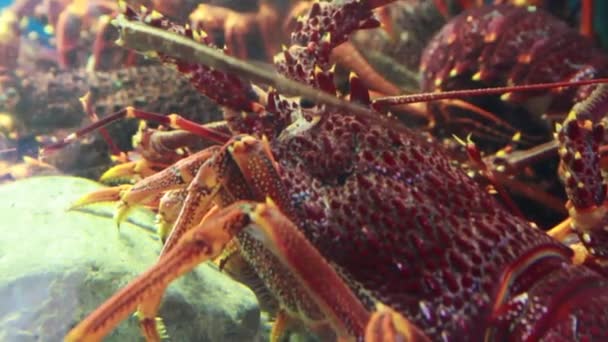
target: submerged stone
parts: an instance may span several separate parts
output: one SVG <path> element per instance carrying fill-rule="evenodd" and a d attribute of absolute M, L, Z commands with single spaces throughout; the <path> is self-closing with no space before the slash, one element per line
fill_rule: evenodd
<path fill-rule="evenodd" d="M 97 183 L 81 178 L 52 176 L 33 178 L 0 186 L 0 341 L 61 341 L 68 330 L 118 290 L 154 263 L 160 251 L 161 243 L 155 238 L 153 225 L 154 214 L 147 210 L 136 210 L 118 231 L 112 219 L 113 205 L 97 205 L 86 211 L 65 211 L 76 199 L 100 187 Z M 254 295 L 250 290 L 221 273 L 211 265 L 205 264 L 171 285 L 165 295 L 160 313 L 167 327 L 168 333 L 172 341 L 251 341 L 265 339 L 259 335 L 268 333 L 267 326 L 260 319 L 260 312 Z M 132 316 L 111 333 L 105 341 L 141 341 L 136 319 Z"/>

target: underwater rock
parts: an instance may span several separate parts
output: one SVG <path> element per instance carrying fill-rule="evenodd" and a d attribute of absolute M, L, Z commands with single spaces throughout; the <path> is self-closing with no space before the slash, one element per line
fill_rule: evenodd
<path fill-rule="evenodd" d="M 97 183 L 85 179 L 55 176 L 28 179 L 0 186 L 0 215 L 2 219 L 0 241 L 0 341 L 60 341 L 68 330 L 125 284 L 155 262 L 160 250 L 160 243 L 153 234 L 153 212 L 139 209 L 117 230 L 112 220 L 113 205 L 96 206 L 89 212 L 65 211 L 77 198 L 100 187 Z M 160 314 L 164 321 L 172 341 L 246 341 L 263 340 L 260 334 L 268 335 L 267 325 L 261 322 L 259 309 L 253 292 L 232 280 L 206 263 L 171 285 L 165 295 Z M 105 341 L 137 341 L 141 339 L 135 318 L 129 318 L 110 334 Z"/>

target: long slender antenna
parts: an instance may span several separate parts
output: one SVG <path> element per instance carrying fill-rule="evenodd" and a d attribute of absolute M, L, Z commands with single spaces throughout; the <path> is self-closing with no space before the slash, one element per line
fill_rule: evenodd
<path fill-rule="evenodd" d="M 187 38 L 167 31 L 138 22 L 130 21 L 120 14 L 112 23 L 120 30 L 120 37 L 117 44 L 142 52 L 155 51 L 192 63 L 199 63 L 224 72 L 242 76 L 255 83 L 262 83 L 273 87 L 283 94 L 288 95 L 300 96 L 314 102 L 355 114 L 365 118 L 391 126 L 395 126 L 395 120 L 379 114 L 372 109 L 353 102 L 348 102 L 307 85 L 289 79 L 276 72 L 270 72 L 266 70 L 245 62 Z"/>
<path fill-rule="evenodd" d="M 575 81 L 569 81 L 535 84 L 487 88 L 469 89 L 439 92 L 433 93 L 425 93 L 406 95 L 402 95 L 379 98 L 374 100 L 374 107 L 381 107 L 412 103 L 427 102 L 447 99 L 460 98 L 472 96 L 480 96 L 500 94 L 504 94 L 512 92 L 517 92 L 541 90 L 556 88 L 561 88 L 588 85 L 595 84 L 608 83 L 608 78 L 600 78 L 596 79 Z"/>
<path fill-rule="evenodd" d="M 368 107 L 363 106 L 354 102 L 348 102 L 307 85 L 289 79 L 277 73 L 262 69 L 180 35 L 147 25 L 143 23 L 129 20 L 124 15 L 120 15 L 111 23 L 118 28 L 121 34 L 117 43 L 141 52 L 157 52 L 192 63 L 199 63 L 224 72 L 242 76 L 255 83 L 262 83 L 273 87 L 283 94 L 300 96 L 316 103 L 325 105 L 348 112 L 373 121 L 387 127 L 394 127 L 397 121 L 388 116 L 383 115 Z M 434 93 L 425 93 L 377 99 L 373 102 L 373 107 L 377 109 L 392 105 L 440 100 L 442 99 L 505 93 L 517 91 L 526 91 L 604 83 L 608 83 L 608 78 L 570 82 L 561 82 L 530 85 L 465 90 Z M 375 0 L 381 4 L 390 0 Z"/>
<path fill-rule="evenodd" d="M 371 109 L 355 103 L 345 101 L 311 87 L 289 79 L 275 72 L 269 72 L 209 47 L 182 36 L 137 22 L 129 21 L 125 16 L 118 16 L 112 23 L 121 30 L 121 34 L 118 43 L 141 52 L 156 51 L 192 63 L 199 63 L 224 72 L 243 76 L 251 81 L 270 85 L 282 93 L 300 96 L 317 103 L 345 110 L 376 121 L 380 115 Z M 390 124 L 395 125 L 392 119 Z"/>

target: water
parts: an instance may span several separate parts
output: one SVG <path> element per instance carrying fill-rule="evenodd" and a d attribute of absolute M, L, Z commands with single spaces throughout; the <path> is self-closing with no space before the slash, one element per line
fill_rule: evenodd
<path fill-rule="evenodd" d="M 168 140 L 167 129 L 152 121 L 144 125 L 135 120 L 119 120 L 108 127 L 71 138 L 81 128 L 125 111 L 128 106 L 160 115 L 160 121 L 172 112 L 202 125 L 224 119 L 224 111 L 175 69 L 114 44 L 118 32 L 100 18 L 115 15 L 116 7 L 95 6 L 95 1 L 75 1 L 93 11 L 80 28 L 77 19 L 60 28 L 48 18 L 30 18 L 14 40 L 0 40 L 0 241 L 0 341 L 57 341 L 114 293 L 156 263 L 163 243 L 185 200 L 185 193 L 163 189 L 163 208 L 155 196 L 143 199 L 117 223 L 119 202 L 124 210 L 126 188 L 209 146 L 209 139 L 174 131 Z M 440 185 L 417 198 L 435 198 L 438 203 L 419 203 L 431 208 L 452 208 L 450 189 L 444 186 L 445 175 L 437 175 L 433 165 L 411 165 L 387 151 L 363 152 L 374 137 L 339 138 L 340 144 L 332 145 L 339 133 L 329 139 L 299 146 L 322 166 L 309 163 L 297 171 L 319 180 L 289 189 L 302 174 L 285 181 L 288 200 L 311 226 L 335 223 L 332 228 L 366 238 L 354 259 L 373 264 L 360 255 L 381 260 L 369 271 L 375 278 L 379 269 L 402 274 L 420 271 L 398 254 L 404 247 L 372 252 L 364 249 L 369 241 L 404 244 L 430 259 L 419 261 L 431 269 L 443 267 L 443 251 L 430 234 L 413 237 L 404 229 L 421 229 L 439 222 L 433 215 L 417 220 L 414 228 L 402 226 L 411 220 L 387 206 L 404 202 L 406 194 L 390 198 L 393 180 L 408 190 L 433 181 Z M 464 171 L 480 182 L 479 192 L 496 192 L 501 185 L 508 189 L 514 217 L 520 210 L 525 219 L 546 230 L 567 218 L 565 192 L 556 172 L 559 161 L 555 153 L 547 153 L 542 162 L 520 170 L 490 186 L 487 178 L 470 161 L 453 135 L 464 139 L 469 133 L 484 155 L 499 155 L 511 151 L 520 152 L 552 142 L 555 123 L 563 121 L 562 111 L 546 118 L 543 99 L 535 98 L 524 106 L 491 95 L 480 99 L 435 103 L 416 111 L 402 107 L 390 109 L 400 120 L 414 130 L 435 136 L 462 162 Z M 508 75 L 499 75 L 500 81 L 473 81 L 478 67 L 477 58 L 463 76 L 439 58 L 430 58 L 421 71 L 421 53 L 446 20 L 430 0 L 414 6 L 403 1 L 384 14 L 385 28 L 356 33 L 350 42 L 377 73 L 353 63 L 355 52 L 319 59 L 319 64 L 337 63 L 334 79 L 337 91 L 365 102 L 364 88 L 348 80 L 352 67 L 375 96 L 487 86 L 505 83 Z M 174 341 L 255 341 L 268 339 L 271 318 L 276 312 L 278 299 L 267 293 L 241 254 L 220 257 L 225 272 L 219 272 L 217 264 L 207 263 L 169 289 L 160 312 Z M 208 39 L 263 71 L 274 70 L 272 57 L 290 44 L 290 31 L 296 25 L 290 16 L 294 0 L 266 0 L 261 11 L 236 14 L 223 8 L 208 8 L 197 20 L 208 31 Z M 198 86 L 211 92 L 210 98 L 230 86 L 229 95 L 243 99 L 234 118 L 259 140 L 261 136 L 256 129 L 274 119 L 255 120 L 260 113 L 252 110 L 242 116 L 241 109 L 253 99 L 257 110 L 269 102 L 253 98 L 256 93 L 236 81 L 221 86 L 216 78 Z M 441 271 L 424 273 L 423 281 L 411 280 L 407 288 L 419 287 L 429 291 L 468 282 L 476 284 L 468 289 L 481 306 L 489 298 L 478 278 L 456 274 L 444 282 Z M 447 293 L 442 291 L 436 298 L 415 298 L 423 323 L 458 317 L 458 324 L 467 325 L 466 309 L 455 314 L 452 306 L 434 300 Z M 305 136 L 324 122 L 310 98 L 293 100 L 307 115 L 291 112 L 298 121 L 282 133 Z M 380 200 L 364 194 L 379 183 L 344 197 L 355 178 L 369 176 L 350 164 L 363 160 L 374 162 L 364 170 L 382 178 Z M 599 59 L 607 58 L 608 26 L 601 16 L 608 11 L 608 2 L 597 1 L 595 25 Z M 153 1 L 175 21 L 187 22 L 186 15 L 194 11 L 197 0 Z M 138 340 L 137 322 L 125 311 L 125 323 L 108 333 L 110 342 Z M 316 246 L 327 254 L 353 246 L 335 236 L 321 236 Z M 580 1 L 569 1 L 565 9 L 550 9 L 573 27 L 578 23 Z M 242 9 L 255 3 L 247 0 L 220 0 L 213 2 Z M 384 296 L 401 291 L 400 283 L 379 285 Z M 467 232 L 482 232 L 484 220 L 472 220 Z M 501 239 L 489 249 L 492 255 L 500 254 L 507 239 Z M 338 210 L 347 211 L 350 222 L 334 223 Z M 582 65 L 599 67 L 598 74 L 608 73 L 595 58 Z M 91 192 L 103 197 L 105 203 L 88 203 Z M 221 25 L 208 20 L 210 15 L 231 19 Z M 248 285 L 255 293 L 229 279 L 227 273 Z M 353 227 L 366 218 L 361 211 L 378 220 Z M 283 141 L 267 128 L 271 144 Z M 65 33 L 66 41 L 59 49 L 57 32 Z M 172 171 L 171 176 L 184 175 L 195 168 Z M 405 162 L 404 169 L 393 172 L 390 165 Z M 346 202 L 357 199 L 352 205 L 329 205 L 336 200 Z M 462 250 L 463 260 L 469 260 L 474 251 Z M 11 1 L 0 0 L 0 9 L 12 5 Z M 417 175 L 408 176 L 408 169 L 421 168 Z M 501 207 L 511 205 L 497 194 Z M 549 251 L 538 257 L 558 258 Z M 320 196 L 317 186 L 332 194 Z M 399 229 L 388 231 L 392 219 Z M 578 241 L 572 233 L 564 243 Z M 445 336 L 450 336 L 449 328 L 439 327 Z M 330 229 L 317 229 L 314 237 Z M 322 197 L 322 206 L 312 203 Z M 296 67 L 290 76 L 299 77 Z M 291 167 L 279 159 L 282 168 Z M 252 234 L 263 241 L 264 234 Z M 341 267 L 349 273 L 351 264 Z M 562 65 L 554 63 L 552 72 Z M 239 188 L 236 195 L 248 192 Z M 181 7 L 169 5 L 181 1 Z"/>

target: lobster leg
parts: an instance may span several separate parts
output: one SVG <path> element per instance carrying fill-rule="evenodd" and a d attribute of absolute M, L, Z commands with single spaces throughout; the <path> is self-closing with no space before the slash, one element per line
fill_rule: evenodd
<path fill-rule="evenodd" d="M 245 163 L 254 159 L 265 161 L 272 160 L 267 144 L 259 144 L 256 139 L 252 145 L 250 138 L 242 137 L 236 137 L 224 146 L 220 151 L 201 166 L 187 188 L 187 194 L 178 217 L 170 233 L 165 242 L 160 257 L 160 261 L 177 246 L 184 235 L 201 222 L 212 206 L 214 201 L 220 204 L 232 202 L 236 199 L 256 197 L 251 195 L 251 191 L 241 185 L 254 182 L 248 182 L 246 178 L 241 175 L 246 169 L 238 161 Z M 156 316 L 162 297 L 161 292 L 138 307 L 138 315 L 140 319 L 140 326 L 143 334 L 149 340 L 155 340 L 159 330 Z M 277 194 L 276 198 L 280 198 L 285 202 L 282 196 L 284 192 L 275 188 L 271 190 L 267 188 L 260 193 L 270 194 Z M 263 172 L 258 171 L 258 176 L 268 174 Z M 268 182 L 268 184 L 276 184 L 276 182 Z"/>
<path fill-rule="evenodd" d="M 177 219 L 182 208 L 182 205 L 187 195 L 187 189 L 179 189 L 166 192 L 162 197 L 160 201 L 157 216 L 158 236 L 164 244 L 174 224 Z"/>
<path fill-rule="evenodd" d="M 178 216 L 164 244 L 159 260 L 163 260 L 179 243 L 184 235 L 190 231 L 206 217 L 212 208 L 214 200 L 223 203 L 233 201 L 237 198 L 248 197 L 247 191 L 239 186 L 245 182 L 240 175 L 240 171 L 233 161 L 234 146 L 240 146 L 238 139 L 236 139 L 226 145 L 197 169 L 196 174 L 189 183 L 186 196 Z M 150 341 L 156 341 L 162 328 L 158 324 L 159 320 L 156 315 L 162 299 L 162 292 L 152 296 L 138 307 L 138 316 L 140 320 L 140 327 L 143 335 Z M 232 188 L 226 192 L 225 188 Z"/>
<path fill-rule="evenodd" d="M 51 153 L 68 145 L 86 135 L 116 121 L 127 118 L 128 119 L 136 118 L 140 119 L 153 121 L 173 128 L 186 130 L 201 137 L 209 141 L 224 143 L 230 138 L 223 132 L 212 129 L 217 123 L 213 124 L 203 125 L 190 121 L 176 114 L 165 115 L 138 110 L 132 107 L 126 107 L 95 122 L 72 133 L 60 141 L 56 143 L 42 147 L 39 154 L 41 158 L 47 153 Z"/>
<path fill-rule="evenodd" d="M 139 129 L 137 134 L 133 136 L 133 146 L 141 156 L 142 158 L 136 161 L 125 162 L 112 168 L 107 171 L 100 177 L 100 181 L 106 183 L 128 182 L 133 183 L 159 172 L 174 163 L 184 158 L 184 151 L 199 150 L 210 145 L 196 134 L 183 130 L 178 130 L 164 131 L 148 128 L 145 121 L 141 121 Z M 226 122 L 220 121 L 203 125 L 210 128 L 228 130 L 224 128 Z"/>
<path fill-rule="evenodd" d="M 199 152 L 181 160 L 170 167 L 160 172 L 145 178 L 132 186 L 128 185 L 124 185 L 92 192 L 82 197 L 73 204 L 71 208 L 75 208 L 94 203 L 120 200 L 117 211 L 115 214 L 115 219 L 118 225 L 125 218 L 131 208 L 137 205 L 147 204 L 152 201 L 156 200 L 163 192 L 183 188 L 192 180 L 200 167 L 216 150 L 218 146 L 214 146 Z M 118 166 L 120 169 L 123 165 Z"/>
<path fill-rule="evenodd" d="M 69 210 L 77 209 L 94 203 L 113 202 L 119 201 L 122 195 L 128 191 L 132 186 L 128 184 L 124 184 L 122 185 L 106 188 L 93 192 L 82 197 L 77 200 L 70 206 Z"/>
<path fill-rule="evenodd" d="M 95 341 L 101 339 L 112 328 L 129 315 L 139 304 L 144 303 L 162 294 L 171 281 L 191 270 L 200 263 L 218 256 L 229 242 L 239 234 L 246 234 L 263 243 L 301 282 L 311 297 L 320 307 L 339 336 L 346 338 L 355 335 L 361 336 L 370 318 L 370 314 L 332 268 L 294 225 L 270 199 L 265 204 L 248 201 L 239 201 L 220 210 L 209 216 L 199 225 L 184 234 L 178 243 L 154 266 L 120 291 L 69 333 L 66 337 L 65 341 Z M 402 318 L 405 325 L 404 335 L 417 337 L 411 341 L 424 340 L 424 335 Z"/>
<path fill-rule="evenodd" d="M 377 311 L 373 313 L 369 322 L 366 328 L 365 337 L 365 342 L 380 342 L 403 341 L 430 341 L 428 337 L 415 327 L 401 315 L 389 307 L 382 304 L 377 304 Z"/>
<path fill-rule="evenodd" d="M 109 169 L 101 175 L 99 181 L 105 183 L 112 183 L 130 180 L 134 182 L 134 180 L 143 179 L 156 173 L 160 170 L 164 169 L 167 165 L 157 165 L 156 163 L 152 163 L 144 159 L 140 160 L 126 162 L 115 166 Z"/>
<path fill-rule="evenodd" d="M 115 295 L 72 330 L 66 336 L 65 341 L 99 341 L 113 328 L 120 322 L 128 317 L 141 303 L 162 295 L 171 281 L 191 270 L 200 263 L 219 255 L 225 246 L 234 236 L 236 223 L 243 222 L 246 218 L 243 213 L 231 207 L 218 213 L 209 219 L 196 229 L 192 230 L 182 238 L 173 250 L 169 253 L 153 267 L 141 275 Z M 243 203 L 237 203 L 232 207 L 238 207 Z"/>
<path fill-rule="evenodd" d="M 67 68 L 77 64 L 76 55 L 83 25 L 86 25 L 85 21 L 97 19 L 102 14 L 109 15 L 117 10 L 116 4 L 112 1 L 103 0 L 97 1 L 89 1 L 75 0 L 69 4 L 65 10 L 60 13 L 56 23 L 57 47 L 59 54 L 59 63 L 61 67 Z M 96 39 L 96 44 L 104 40 L 102 36 L 105 30 L 100 30 Z"/>
<path fill-rule="evenodd" d="M 235 56 L 241 59 L 245 59 L 248 55 L 245 40 L 252 27 L 258 27 L 263 41 L 267 57 L 273 56 L 276 52 L 276 32 L 272 32 L 278 24 L 278 15 L 274 9 L 268 4 L 261 2 L 258 9 L 254 12 L 248 13 L 239 13 L 233 10 L 227 8 L 206 4 L 200 4 L 198 8 L 191 14 L 190 21 L 193 28 L 198 29 L 203 29 L 209 34 L 214 31 L 223 31 L 225 43 L 231 53 Z"/>
<path fill-rule="evenodd" d="M 560 144 L 559 153 L 561 160 L 560 175 L 564 183 L 569 200 L 566 206 L 572 219 L 571 228 L 578 236 L 590 255 L 604 261 L 608 258 L 608 203 L 606 199 L 606 181 L 603 176 L 600 164 L 599 147 L 605 143 L 604 125 L 602 121 L 608 107 L 608 86 L 602 84 L 597 86 L 588 98 L 574 106 L 562 125 L 558 126 L 557 138 Z"/>
<path fill-rule="evenodd" d="M 217 150 L 217 145 L 199 152 L 179 161 L 172 166 L 137 183 L 125 193 L 121 196 L 121 200 L 115 217 L 117 222 L 121 222 L 129 211 L 133 206 L 159 194 L 166 191 L 185 188 L 193 179 L 201 167 Z"/>

